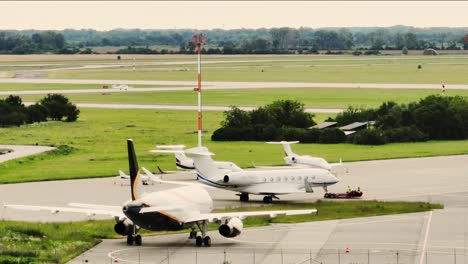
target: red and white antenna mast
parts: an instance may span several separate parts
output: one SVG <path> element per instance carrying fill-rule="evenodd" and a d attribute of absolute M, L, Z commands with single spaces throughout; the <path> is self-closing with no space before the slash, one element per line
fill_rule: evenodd
<path fill-rule="evenodd" d="M 196 87 L 198 94 L 198 147 L 202 147 L 202 109 L 201 80 L 201 45 L 203 45 L 206 41 L 205 36 L 202 34 L 204 33 L 194 34 L 192 42 L 197 46 L 198 60 L 198 77 L 197 75 L 198 82 L 197 89 Z"/>

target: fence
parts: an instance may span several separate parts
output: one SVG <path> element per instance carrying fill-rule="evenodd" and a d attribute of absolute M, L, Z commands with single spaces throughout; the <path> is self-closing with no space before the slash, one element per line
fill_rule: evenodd
<path fill-rule="evenodd" d="M 268 249 L 254 248 L 250 249 L 244 248 L 186 248 L 188 247 L 176 248 L 144 247 L 129 247 L 110 252 L 91 250 L 69 262 L 73 264 L 86 263 L 139 263 L 144 264 L 149 263 L 172 264 L 273 264 L 367 264 L 375 263 L 392 264 L 436 264 L 445 263 L 449 264 L 466 263 L 468 260 L 463 249 L 447 249 L 428 251 L 423 254 L 419 251 L 414 250 L 350 249 Z"/>

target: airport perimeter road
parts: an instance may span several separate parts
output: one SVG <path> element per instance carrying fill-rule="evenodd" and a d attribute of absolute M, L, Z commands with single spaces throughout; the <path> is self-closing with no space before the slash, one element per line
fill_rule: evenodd
<path fill-rule="evenodd" d="M 12 150 L 12 152 L 6 154 L 0 155 L 0 163 L 10 160 L 27 156 L 32 155 L 38 154 L 43 152 L 55 149 L 54 147 L 40 146 L 17 145 L 16 145 L 0 145 L 0 149 L 5 149 Z"/>
<path fill-rule="evenodd" d="M 120 263 L 138 263 L 138 256 L 141 263 L 197 263 L 222 263 L 225 249 L 227 253 L 227 260 L 238 263 L 256 263 L 281 263 L 281 252 L 285 263 L 308 263 L 311 255 L 313 263 L 369 263 L 390 263 L 406 263 L 424 263 L 427 251 L 428 263 L 454 263 L 454 255 L 457 255 L 457 263 L 463 263 L 467 249 L 468 219 L 468 180 L 466 167 L 468 155 L 458 156 L 402 159 L 362 162 L 344 163 L 350 172 L 339 172 L 340 183 L 328 189 L 332 192 L 343 192 L 348 184 L 353 188 L 360 186 L 366 199 L 403 200 L 414 200 L 444 203 L 446 209 L 430 212 L 285 225 L 247 229 L 240 236 L 233 239 L 221 238 L 217 231 L 210 232 L 213 244 L 213 248 L 199 248 L 196 252 L 192 241 L 188 240 L 186 234 L 144 238 L 143 247 L 127 247 L 123 239 L 105 241 L 70 263 L 110 263 L 109 254 Z M 129 186 L 120 186 L 120 181 L 113 185 L 114 179 L 103 179 L 60 181 L 0 185 L 0 199 L 8 203 L 63 206 L 68 202 L 76 202 L 115 205 L 119 205 L 129 198 Z M 86 219 L 85 215 L 65 214 L 52 215 L 48 212 L 25 212 L 2 208 L 1 215 L 4 219 L 61 221 Z M 240 203 L 234 193 L 217 189 L 209 189 L 217 208 L 228 206 L 262 206 L 261 196 L 251 196 L 252 204 Z M 279 197 L 283 203 L 304 202 L 319 199 L 323 196 L 323 191 L 318 188 L 314 194 L 292 194 Z M 192 179 L 191 175 L 164 175 L 166 179 Z M 165 185 L 146 186 L 148 191 L 174 187 Z M 350 253 L 344 252 L 348 246 Z"/>
<path fill-rule="evenodd" d="M 130 104 L 111 104 L 89 103 L 77 103 L 76 105 L 80 108 L 90 108 L 113 109 L 137 109 L 160 110 L 184 110 L 195 111 L 198 109 L 197 106 L 181 105 L 152 105 Z M 315 108 L 306 108 L 304 112 L 313 113 L 336 114 L 342 112 L 344 109 L 337 109 Z M 203 111 L 227 111 L 232 108 L 228 106 L 203 106 Z M 256 108 L 254 107 L 237 107 L 240 109 L 248 111 Z M 34 104 L 31 102 L 25 102 L 24 105 L 29 105 Z"/>
<path fill-rule="evenodd" d="M 274 88 L 370 88 L 393 89 L 441 89 L 441 84 L 411 84 L 389 83 L 325 83 L 303 82 L 232 82 L 210 81 L 203 81 L 203 89 L 251 89 Z M 166 85 L 175 87 L 147 88 L 133 88 L 129 90 L 136 92 L 145 91 L 167 91 L 168 89 L 181 90 L 193 90 L 193 87 L 196 87 L 196 81 L 169 81 L 147 80 L 100 80 L 78 79 L 52 79 L 8 78 L 0 78 L 0 83 L 37 83 L 82 84 L 116 84 L 137 85 L 155 85 L 162 86 Z M 468 89 L 468 84 L 446 84 L 446 89 Z M 66 91 L 76 93 L 96 92 L 95 91 L 102 92 L 102 89 L 83 89 L 79 90 L 64 90 Z M 42 91 L 22 91 L 22 94 L 27 94 L 24 92 L 30 92 L 30 94 L 36 94 Z M 44 90 L 43 93 L 60 92 L 56 90 Z M 5 91 L 0 94 L 8 93 L 10 95 L 11 91 Z M 190 86 L 188 87 L 176 87 L 178 86 Z M 119 92 L 126 92 L 124 91 L 116 90 Z M 105 91 L 110 91 L 110 88 Z"/>

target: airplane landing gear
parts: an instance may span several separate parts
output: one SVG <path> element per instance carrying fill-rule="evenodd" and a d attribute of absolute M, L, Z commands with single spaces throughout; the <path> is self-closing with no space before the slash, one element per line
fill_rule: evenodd
<path fill-rule="evenodd" d="M 193 229 L 192 229 L 190 233 L 189 234 L 189 239 L 196 239 L 197 235 L 197 231 Z"/>
<path fill-rule="evenodd" d="M 208 220 L 207 222 L 206 220 L 202 222 L 201 227 L 199 223 L 197 223 L 197 225 L 201 232 L 201 236 L 197 236 L 196 239 L 196 246 L 199 247 L 203 245 L 207 247 L 210 247 L 211 245 L 211 238 L 208 236 L 206 236 L 208 229 Z"/>
<path fill-rule="evenodd" d="M 328 194 L 328 190 L 327 186 L 323 186 L 323 188 L 326 194 L 327 192 Z"/>
<path fill-rule="evenodd" d="M 273 202 L 273 200 L 272 196 L 264 196 L 263 201 L 264 203 L 268 204 Z"/>
<path fill-rule="evenodd" d="M 142 239 L 141 235 L 138 234 L 138 229 L 135 225 L 132 233 L 127 235 L 127 245 L 131 245 L 129 246 L 136 244 L 134 245 L 141 246 L 142 244 Z"/>
<path fill-rule="evenodd" d="M 242 193 L 238 196 L 240 196 L 240 201 L 243 202 L 248 202 L 249 200 L 249 194 L 247 193 Z"/>

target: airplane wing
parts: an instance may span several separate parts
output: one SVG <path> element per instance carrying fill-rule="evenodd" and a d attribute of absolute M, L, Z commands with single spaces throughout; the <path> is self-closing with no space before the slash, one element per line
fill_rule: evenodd
<path fill-rule="evenodd" d="M 121 210 L 122 209 L 116 210 L 116 207 L 111 210 L 109 206 L 107 209 L 102 208 L 102 209 L 85 208 L 63 207 L 41 206 L 28 205 L 8 204 L 3 203 L 3 208 L 10 208 L 19 210 L 34 211 L 49 211 L 54 214 L 61 212 L 81 213 L 85 214 L 89 216 L 100 215 L 107 215 L 116 218 L 126 218 L 126 217 Z M 97 206 L 99 205 L 94 205 Z"/>
<path fill-rule="evenodd" d="M 196 185 L 200 185 L 205 188 L 213 188 L 213 187 L 203 184 L 201 184 L 198 182 L 177 181 L 169 181 L 161 179 L 161 177 L 157 176 L 152 173 L 147 169 L 143 167 L 142 168 L 146 175 L 150 176 L 151 181 L 158 183 L 172 184 L 176 185 L 189 186 Z"/>
<path fill-rule="evenodd" d="M 220 221 L 224 219 L 236 217 L 240 219 L 244 219 L 248 217 L 255 216 L 268 216 L 272 218 L 276 217 L 278 215 L 300 215 L 316 213 L 318 212 L 317 209 L 308 209 L 304 210 L 287 210 L 265 211 L 256 211 L 238 212 L 216 213 L 199 214 L 191 216 L 184 222 L 194 222 L 206 220 L 210 222 L 215 222 Z"/>

